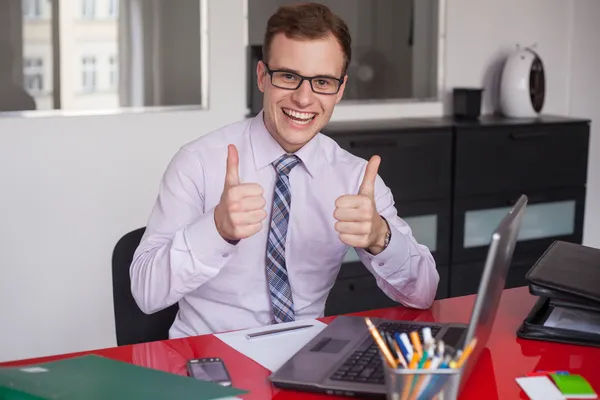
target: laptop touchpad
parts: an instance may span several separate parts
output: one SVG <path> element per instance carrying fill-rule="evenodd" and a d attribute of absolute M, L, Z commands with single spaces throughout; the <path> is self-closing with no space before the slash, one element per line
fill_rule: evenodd
<path fill-rule="evenodd" d="M 345 340 L 329 338 L 324 338 L 313 347 L 310 351 L 315 352 L 330 353 L 334 354 L 339 352 L 351 341 Z"/>

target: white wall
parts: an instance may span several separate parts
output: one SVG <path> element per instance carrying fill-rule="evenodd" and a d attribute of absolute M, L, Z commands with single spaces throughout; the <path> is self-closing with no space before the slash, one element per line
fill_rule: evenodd
<path fill-rule="evenodd" d="M 570 92 L 568 110 L 571 115 L 592 119 L 589 158 L 587 196 L 584 229 L 584 244 L 600 248 L 600 39 L 600 26 L 598 22 L 600 18 L 600 0 L 575 0 L 573 5 L 572 16 L 572 38 L 569 51 L 572 62 L 568 76 Z"/>
<path fill-rule="evenodd" d="M 569 60 L 566 55 L 569 47 L 569 27 L 571 23 L 569 16 L 572 0 L 497 0 L 493 1 L 469 0 L 449 0 L 447 10 L 447 54 L 446 85 L 448 89 L 447 108 L 451 109 L 449 93 L 452 87 L 461 86 L 485 86 L 482 112 L 487 113 L 495 109 L 497 93 L 494 89 L 494 78 L 498 72 L 506 55 L 515 48 L 516 43 L 526 46 L 537 43 L 537 50 L 543 60 L 547 77 L 547 97 L 543 112 L 565 114 L 567 110 Z"/>
<path fill-rule="evenodd" d="M 175 112 L 113 115 L 86 117 L 0 118 L 0 305 L 0 361 L 74 351 L 115 345 L 111 273 L 111 252 L 118 239 L 127 232 L 145 225 L 157 192 L 159 180 L 167 163 L 180 145 L 220 126 L 242 118 L 246 114 L 244 89 L 246 84 L 242 0 L 210 2 L 210 21 L 220 21 L 210 25 L 209 75 L 218 85 L 210 85 L 209 100 L 210 111 Z"/>
<path fill-rule="evenodd" d="M 484 86 L 482 113 L 488 113 L 497 109 L 497 79 L 504 57 L 518 44 L 525 46 L 537 44 L 536 49 L 543 61 L 547 80 L 544 113 L 576 116 L 592 119 L 592 123 L 584 237 L 584 244 L 600 248 L 600 189 L 600 71 L 600 25 L 596 22 L 600 16 L 600 3 L 596 0 L 537 0 L 533 1 L 511 0 L 484 1 L 478 0 L 449 0 L 447 10 L 447 45 L 445 110 L 451 111 L 450 88 L 458 86 Z"/>
<path fill-rule="evenodd" d="M 242 0 L 210 1 L 210 20 L 221 22 L 210 26 L 210 78 L 221 85 L 210 85 L 210 111 L 201 111 L 32 119 L 0 118 L 0 305 L 0 361 L 82 350 L 115 345 L 111 287 L 110 256 L 115 243 L 124 233 L 144 225 L 155 198 L 159 179 L 168 161 L 180 145 L 219 126 L 242 118 L 245 113 L 245 61 Z M 588 222 L 600 215 L 600 189 L 598 183 L 600 152 L 598 141 L 598 72 L 600 68 L 598 41 L 600 25 L 596 23 L 599 7 L 595 0 L 488 0 L 448 0 L 446 72 L 448 87 L 463 85 L 481 85 L 498 58 L 516 42 L 527 44 L 537 42 L 548 72 L 548 96 L 545 112 L 562 114 L 571 113 L 595 118 L 594 131 L 585 242 L 600 246 L 600 227 Z M 372 118 L 395 106 L 370 106 L 359 112 L 342 111 L 336 115 Z M 485 110 L 491 109 L 487 99 Z"/>

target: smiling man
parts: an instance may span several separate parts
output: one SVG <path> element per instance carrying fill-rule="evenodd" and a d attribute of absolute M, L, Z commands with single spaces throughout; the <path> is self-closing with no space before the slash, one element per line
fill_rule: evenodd
<path fill-rule="evenodd" d="M 351 39 L 347 24 L 323 5 L 306 3 L 282 7 L 269 19 L 263 46 L 263 61 L 257 65 L 258 86 L 264 94 L 263 109 L 255 118 L 237 122 L 207 134 L 181 148 L 168 167 L 161 184 L 156 204 L 150 216 L 145 234 L 134 256 L 130 271 L 133 296 L 143 312 L 153 313 L 179 302 L 179 312 L 170 331 L 170 337 L 180 337 L 252 327 L 322 316 L 327 298 L 349 246 L 354 247 L 363 264 L 375 277 L 380 288 L 387 296 L 408 307 L 428 308 L 434 299 L 439 279 L 434 260 L 429 250 L 414 239 L 410 227 L 397 214 L 391 192 L 377 173 L 381 160 L 377 155 L 367 162 L 345 151 L 320 131 L 329 121 L 336 105 L 343 96 L 351 54 Z"/>

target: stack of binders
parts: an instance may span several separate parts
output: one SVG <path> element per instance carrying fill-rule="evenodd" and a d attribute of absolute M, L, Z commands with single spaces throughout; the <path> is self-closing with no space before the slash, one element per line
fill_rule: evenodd
<path fill-rule="evenodd" d="M 517 332 L 517 336 L 523 338 L 600 347 L 600 249 L 593 248 L 569 242 L 555 241 L 537 261 L 526 275 L 530 292 L 539 298 Z"/>

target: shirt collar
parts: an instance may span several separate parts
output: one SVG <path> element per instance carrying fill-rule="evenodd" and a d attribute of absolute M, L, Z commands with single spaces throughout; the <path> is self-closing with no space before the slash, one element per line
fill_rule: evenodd
<path fill-rule="evenodd" d="M 286 153 L 284 149 L 279 144 L 271 135 L 266 128 L 263 118 L 263 110 L 259 114 L 254 117 L 250 127 L 250 140 L 256 168 L 258 170 L 268 166 Z M 320 132 L 305 145 L 294 154 L 298 157 L 310 175 L 314 177 L 318 171 L 320 162 L 324 156 L 319 145 Z"/>

